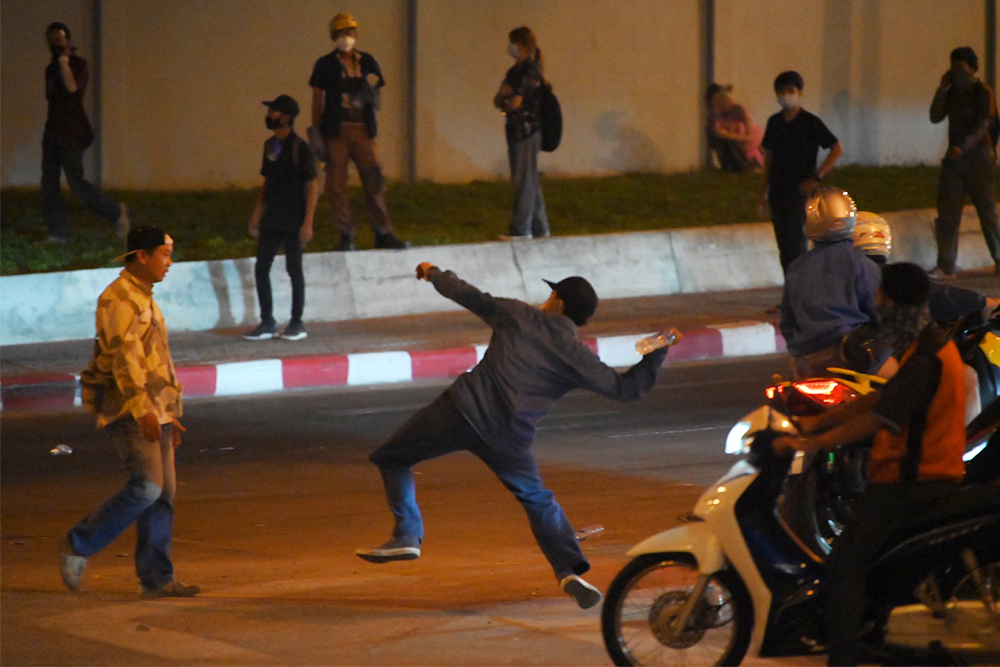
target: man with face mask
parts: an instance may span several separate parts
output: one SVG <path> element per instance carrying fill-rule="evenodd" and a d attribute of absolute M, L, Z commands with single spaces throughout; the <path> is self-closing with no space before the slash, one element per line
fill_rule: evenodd
<path fill-rule="evenodd" d="M 996 102 L 992 91 L 975 76 L 978 66 L 978 58 L 972 47 L 958 47 L 951 52 L 951 67 L 942 77 L 930 109 L 930 121 L 936 124 L 948 118 L 948 149 L 942 161 L 935 228 L 938 251 L 937 265 L 929 274 L 936 278 L 951 278 L 955 275 L 960 222 L 965 193 L 969 195 L 977 211 L 987 246 L 994 261 L 996 274 L 1000 276 L 1000 224 L 996 208 L 994 168 L 996 157 L 994 146 L 995 139 L 991 138 L 991 122 L 996 123 Z"/>
<path fill-rule="evenodd" d="M 386 84 L 379 65 L 372 55 L 355 49 L 359 25 L 350 14 L 338 13 L 330 22 L 330 36 L 335 45 L 334 51 L 316 60 L 309 84 L 312 88 L 312 127 L 308 131 L 311 143 L 319 156 L 326 161 L 326 189 L 330 196 L 334 222 L 340 234 L 339 251 L 354 250 L 355 227 L 347 191 L 348 163 L 354 161 L 364 190 L 368 222 L 375 235 L 375 248 L 404 249 L 410 244 L 396 237 L 387 209 L 385 198 L 386 185 L 375 143 L 377 134 L 376 111 L 380 104 L 379 91 Z"/>
<path fill-rule="evenodd" d="M 801 98 L 804 82 L 800 74 L 793 70 L 778 74 L 774 82 L 774 90 L 782 110 L 769 118 L 761 145 L 765 156 L 763 189 L 758 207 L 760 215 L 764 215 L 765 204 L 769 203 L 782 269 L 786 273 L 793 260 L 807 251 L 807 239 L 804 231 L 807 199 L 831 170 L 843 151 L 842 145 L 820 118 L 801 108 Z M 819 148 L 829 149 L 824 162 L 816 168 Z"/>
<path fill-rule="evenodd" d="M 46 41 L 52 58 L 45 70 L 45 87 L 48 112 L 43 137 L 41 193 L 44 214 L 48 225 L 48 241 L 57 244 L 67 244 L 71 239 L 61 188 L 61 173 L 65 172 L 66 178 L 72 192 L 92 211 L 115 226 L 118 237 L 124 239 L 129 232 L 129 217 L 125 204 L 116 202 L 83 177 L 83 152 L 93 141 L 94 135 L 82 103 L 89 77 L 87 61 L 83 58 L 74 54 L 69 27 L 60 22 L 53 22 L 46 28 Z"/>
<path fill-rule="evenodd" d="M 284 247 L 287 271 L 291 280 L 292 298 L 291 320 L 281 336 L 284 340 L 300 340 L 307 336 L 302 319 L 304 304 L 305 283 L 302 262 L 303 248 L 313 237 L 313 221 L 317 197 L 316 168 L 314 155 L 307 144 L 294 132 L 293 123 L 299 112 L 298 103 L 289 95 L 280 95 L 272 101 L 263 101 L 268 108 L 265 125 L 274 135 L 265 142 L 261 172 L 264 182 L 249 222 L 249 233 L 259 240 L 255 268 L 255 278 L 261 314 L 261 324 L 243 336 L 249 340 L 271 339 L 278 334 L 273 313 L 271 287 L 269 275 L 274 258 L 279 248 Z"/>

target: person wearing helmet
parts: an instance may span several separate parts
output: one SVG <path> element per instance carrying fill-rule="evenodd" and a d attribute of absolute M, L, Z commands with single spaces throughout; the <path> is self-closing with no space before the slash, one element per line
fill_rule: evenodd
<path fill-rule="evenodd" d="M 938 247 L 937 266 L 929 272 L 931 277 L 942 279 L 955 277 L 960 223 L 966 192 L 975 206 L 986 243 L 995 265 L 995 273 L 1000 276 L 1000 223 L 996 206 L 994 166 L 996 161 L 997 121 L 996 101 L 992 90 L 977 78 L 978 57 L 972 47 L 955 48 L 950 55 L 951 67 L 942 77 L 930 109 L 930 121 L 936 124 L 948 118 L 948 149 L 942 161 L 937 200 L 938 217 L 935 222 L 935 234 Z"/>
<path fill-rule="evenodd" d="M 377 134 L 376 111 L 380 105 L 379 91 L 386 84 L 379 65 L 371 54 L 356 49 L 359 24 L 350 14 L 338 13 L 329 24 L 330 36 L 336 46 L 334 50 L 316 61 L 308 84 L 313 88 L 311 126 L 308 131 L 310 141 L 320 158 L 326 162 L 326 177 L 325 188 L 330 197 L 335 225 L 340 233 L 340 242 L 336 250 L 349 251 L 354 249 L 355 228 L 347 188 L 349 162 L 354 161 L 364 190 L 368 222 L 375 235 L 375 248 L 404 249 L 410 244 L 396 237 L 388 212 L 385 199 L 386 185 L 375 143 Z"/>
<path fill-rule="evenodd" d="M 805 232 L 814 243 L 814 248 L 793 261 L 787 270 L 780 311 L 780 329 L 792 359 L 792 377 L 798 379 L 827 374 L 827 367 L 846 365 L 841 350 L 842 338 L 860 326 L 877 322 L 875 302 L 880 279 L 879 267 L 853 246 L 852 235 L 856 224 L 857 208 L 849 194 L 837 188 L 823 188 L 807 202 Z"/>
<path fill-rule="evenodd" d="M 782 268 L 786 275 L 793 260 L 807 251 L 808 242 L 803 230 L 806 200 L 819 185 L 843 152 L 843 146 L 820 118 L 800 107 L 804 80 L 796 71 L 787 71 L 778 75 L 774 82 L 774 90 L 782 110 L 769 118 L 761 144 L 764 154 L 764 177 L 763 188 L 758 207 L 759 215 L 764 216 L 765 204 L 769 204 Z M 829 151 L 821 165 L 816 167 L 820 147 Z"/>

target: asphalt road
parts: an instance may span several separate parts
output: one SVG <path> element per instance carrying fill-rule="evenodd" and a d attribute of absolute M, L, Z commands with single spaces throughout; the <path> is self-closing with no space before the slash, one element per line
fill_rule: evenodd
<path fill-rule="evenodd" d="M 135 534 L 130 530 L 90 561 L 83 595 L 65 591 L 57 573 L 57 539 L 70 525 L 120 487 L 123 475 L 110 446 L 85 413 L 5 414 L 0 418 L 2 482 L 2 581 L 0 585 L 0 661 L 5 665 L 343 664 L 454 665 L 610 664 L 600 639 L 598 610 L 582 611 L 560 592 L 517 504 L 482 464 L 466 453 L 453 455 L 418 466 L 418 492 L 428 529 L 421 560 L 377 566 L 362 562 L 352 554 L 355 547 L 383 542 L 392 526 L 376 470 L 365 460 L 368 452 L 447 385 L 418 383 L 404 386 L 307 392 L 188 402 L 184 421 L 190 431 L 178 452 L 179 490 L 176 506 L 174 557 L 178 580 L 201 585 L 205 593 L 194 600 L 139 601 L 131 557 Z M 584 393 L 569 394 L 545 419 L 535 447 L 546 479 L 577 528 L 600 524 L 606 530 L 583 543 L 594 568 L 588 578 L 603 590 L 626 561 L 625 550 L 640 539 L 674 524 L 703 490 L 734 461 L 722 453 L 724 437 L 734 421 L 761 403 L 762 390 L 785 361 L 774 356 L 731 362 L 709 362 L 668 368 L 648 397 L 627 406 Z M 60 442 L 74 449 L 71 455 L 53 456 L 48 451 Z"/>

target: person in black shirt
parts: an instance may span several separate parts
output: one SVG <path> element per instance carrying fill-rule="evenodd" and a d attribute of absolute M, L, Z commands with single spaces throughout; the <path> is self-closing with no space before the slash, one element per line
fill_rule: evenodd
<path fill-rule="evenodd" d="M 118 238 L 125 239 L 129 230 L 129 219 L 126 204 L 116 202 L 84 178 L 83 151 L 93 143 L 94 135 L 82 103 L 89 76 L 86 60 L 74 54 L 69 27 L 62 23 L 54 22 L 47 27 L 46 38 L 52 57 L 45 70 L 45 87 L 48 110 L 43 136 L 41 194 L 44 214 L 48 225 L 48 241 L 59 244 L 69 243 L 70 236 L 60 182 L 61 172 L 65 172 L 67 181 L 73 193 L 96 214 L 115 225 Z"/>
<path fill-rule="evenodd" d="M 765 152 L 764 183 L 758 211 L 763 217 L 765 203 L 769 203 L 782 269 L 786 272 L 792 261 L 807 251 L 807 240 L 804 229 L 806 201 L 843 152 L 842 145 L 819 118 L 801 107 L 801 94 L 805 84 L 801 76 L 792 70 L 778 74 L 774 82 L 774 89 L 782 111 L 769 117 L 761 146 Z M 820 168 L 816 167 L 819 148 L 830 149 Z"/>
<path fill-rule="evenodd" d="M 996 208 L 994 166 L 996 159 L 994 147 L 995 140 L 990 137 L 991 122 L 996 122 L 997 110 L 993 91 L 976 77 L 978 57 L 972 47 L 958 47 L 951 52 L 951 68 L 943 75 L 930 109 L 930 121 L 936 124 L 948 118 L 948 149 L 942 161 L 937 201 L 938 217 L 934 223 L 938 250 L 937 264 L 930 276 L 937 278 L 951 278 L 955 275 L 960 223 L 965 194 L 968 193 L 977 211 L 987 246 L 995 263 L 995 273 L 1000 276 L 1000 225 Z"/>
<path fill-rule="evenodd" d="M 409 243 L 396 237 L 386 206 L 386 185 L 375 143 L 377 133 L 376 112 L 380 104 L 379 91 L 386 83 L 379 64 L 372 55 L 355 48 L 358 32 L 358 23 L 350 14 L 338 13 L 330 22 L 330 36 L 336 45 L 334 51 L 316 60 L 309 82 L 313 92 L 311 114 L 312 125 L 308 131 L 310 142 L 326 164 L 325 188 L 329 194 L 335 223 L 340 235 L 339 251 L 354 250 L 355 225 L 347 189 L 349 162 L 354 162 L 363 186 L 368 222 L 374 234 L 376 248 L 399 249 L 409 247 Z"/>
<path fill-rule="evenodd" d="M 274 135 L 265 142 L 261 172 L 264 182 L 249 222 L 249 233 L 259 239 L 255 269 L 256 284 L 261 314 L 261 324 L 243 337 L 249 340 L 272 339 L 277 333 L 273 310 L 269 273 L 276 253 L 283 246 L 285 250 L 286 266 L 292 285 L 292 304 L 291 319 L 281 337 L 288 340 L 299 340 L 307 336 L 302 319 L 304 304 L 305 284 L 302 263 L 303 248 L 313 237 L 313 221 L 317 198 L 316 167 L 314 155 L 308 144 L 295 133 L 292 127 L 300 107 L 289 95 L 281 95 L 272 101 L 262 102 L 269 108 L 264 122 Z"/>
<path fill-rule="evenodd" d="M 368 458 L 379 467 L 395 522 L 391 540 L 377 547 L 357 550 L 358 557 L 378 563 L 419 558 L 425 529 L 416 500 L 412 467 L 422 461 L 463 450 L 473 453 L 491 469 L 523 505 L 537 543 L 552 566 L 561 588 L 584 609 L 600 603 L 601 592 L 579 577 L 591 567 L 580 548 L 571 524 L 550 490 L 546 489 L 531 451 L 538 423 L 563 394 L 580 387 L 620 401 L 634 401 L 652 389 L 668 348 L 653 350 L 623 374 L 607 366 L 576 334 L 595 312 L 599 299 L 590 283 L 578 275 L 555 283 L 546 281 L 553 290 L 548 300 L 536 308 L 518 300 L 492 296 L 425 261 L 417 267 L 417 278 L 430 281 L 439 293 L 471 311 L 493 329 L 490 344 L 481 361 L 469 372 L 461 375 L 440 397 L 417 413 Z M 669 330 L 679 340 L 680 332 Z"/>

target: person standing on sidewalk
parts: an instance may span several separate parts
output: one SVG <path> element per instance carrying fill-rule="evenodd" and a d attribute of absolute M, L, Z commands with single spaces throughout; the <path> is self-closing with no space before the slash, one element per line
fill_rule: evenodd
<path fill-rule="evenodd" d="M 758 208 L 760 215 L 764 215 L 765 204 L 769 203 L 782 269 L 786 274 L 792 261 L 807 251 L 807 240 L 804 229 L 806 200 L 818 186 L 824 176 L 831 170 L 843 151 L 842 145 L 820 118 L 800 107 L 804 80 L 796 71 L 787 71 L 778 75 L 774 82 L 774 90 L 782 110 L 769 118 L 761 145 L 765 153 L 763 188 Z M 820 148 L 830 149 L 823 163 L 817 168 L 816 164 Z"/>
<path fill-rule="evenodd" d="M 500 236 L 500 240 L 526 239 L 550 236 L 550 229 L 538 172 L 538 154 L 541 148 L 541 118 L 539 108 L 541 88 L 544 84 L 542 54 L 533 31 L 526 27 L 519 27 L 509 33 L 508 54 L 517 61 L 507 72 L 494 99 L 494 105 L 503 111 L 506 117 L 505 130 L 514 196 L 513 210 L 507 234 Z"/>
<path fill-rule="evenodd" d="M 995 137 L 991 137 L 991 122 L 997 123 L 996 99 L 990 88 L 976 77 L 978 58 L 972 47 L 958 47 L 950 53 L 951 67 L 942 77 L 930 107 L 930 121 L 936 124 L 948 118 L 948 149 L 942 161 L 937 202 L 938 216 L 934 224 L 938 249 L 937 265 L 929 274 L 936 278 L 952 278 L 956 271 L 959 231 L 965 194 L 969 195 L 977 211 L 987 246 L 995 264 L 995 273 L 1000 276 L 1000 227 L 996 206 L 994 167 L 996 159 Z"/>
<path fill-rule="evenodd" d="M 125 486 L 67 532 L 61 542 L 60 564 L 63 581 L 72 591 L 79 591 L 88 558 L 112 543 L 133 521 L 136 526 L 135 568 L 140 581 L 142 598 L 191 597 L 201 592 L 198 586 L 187 586 L 174 579 L 170 551 L 173 527 L 173 502 L 176 486 L 174 451 L 181 441 L 182 388 L 175 374 L 164 317 L 153 297 L 153 285 L 162 281 L 172 263 L 173 240 L 157 227 L 142 227 L 129 231 L 124 271 L 100 294 L 96 314 L 97 333 L 92 361 L 81 374 L 83 405 L 97 416 L 97 425 L 111 437 L 129 475 Z"/>
<path fill-rule="evenodd" d="M 305 296 L 305 283 L 302 263 L 304 246 L 313 238 L 313 224 L 317 195 L 315 158 L 308 144 L 294 132 L 293 123 L 299 112 L 298 104 L 292 97 L 283 94 L 271 101 L 262 102 L 269 108 L 264 122 L 274 135 L 265 142 L 261 172 L 264 182 L 249 222 L 249 235 L 259 239 L 255 267 L 255 278 L 262 322 L 243 337 L 249 340 L 270 339 L 277 334 L 269 275 L 275 255 L 280 247 L 284 246 L 286 266 L 292 285 L 291 319 L 281 337 L 287 340 L 299 340 L 308 336 L 302 320 Z"/>
<path fill-rule="evenodd" d="M 90 210 L 115 225 L 118 238 L 125 239 L 129 229 L 129 218 L 126 204 L 116 202 L 84 178 L 83 151 L 93 143 L 94 135 L 82 103 L 89 77 L 87 60 L 74 54 L 69 27 L 62 23 L 53 21 L 46 29 L 46 39 L 52 58 L 45 70 L 45 91 L 48 108 L 42 143 L 42 168 L 41 191 L 43 210 L 48 226 L 48 241 L 58 244 L 67 244 L 71 239 L 61 187 L 61 173 L 64 172 L 71 190 Z"/>
<path fill-rule="evenodd" d="M 536 541 L 553 568 L 560 587 L 583 608 L 592 607 L 602 600 L 599 590 L 579 577 L 591 567 L 579 546 L 574 529 L 552 493 L 543 484 L 537 463 L 531 451 L 538 423 L 557 400 L 574 388 L 582 387 L 611 398 L 626 401 L 636 400 L 651 389 L 668 349 L 656 349 L 622 375 L 603 363 L 577 336 L 577 328 L 584 325 L 597 309 L 598 297 L 589 282 L 579 276 L 548 284 L 554 289 L 547 301 L 537 308 L 517 300 L 494 297 L 459 279 L 455 274 L 425 262 L 417 266 L 416 277 L 431 282 L 439 293 L 471 311 L 493 329 L 490 344 L 478 366 L 461 376 L 431 404 L 418 412 L 368 458 L 379 467 L 395 526 L 390 540 L 378 547 L 357 550 L 358 557 L 376 563 L 419 558 L 425 530 L 415 495 L 413 465 L 454 451 L 468 451 L 480 458 L 518 499 L 526 511 Z"/>
<path fill-rule="evenodd" d="M 313 92 L 311 122 L 309 137 L 314 149 L 326 162 L 326 189 L 330 196 L 335 225 L 340 233 L 339 251 L 354 250 L 355 228 L 347 187 L 349 161 L 354 162 L 363 185 L 368 221 L 375 236 L 375 248 L 400 249 L 409 247 L 409 243 L 396 237 L 388 212 L 385 199 L 386 185 L 375 143 L 377 133 L 376 112 L 380 104 L 379 92 L 385 83 L 379 64 L 371 54 L 357 50 L 358 23 L 350 14 L 338 13 L 330 22 L 330 36 L 336 45 L 334 51 L 318 59 L 315 64 L 309 82 Z"/>

